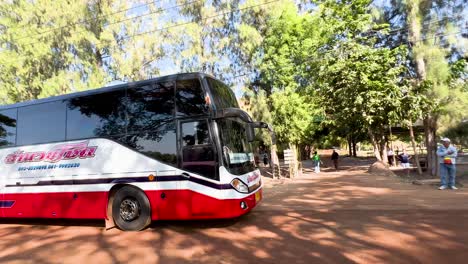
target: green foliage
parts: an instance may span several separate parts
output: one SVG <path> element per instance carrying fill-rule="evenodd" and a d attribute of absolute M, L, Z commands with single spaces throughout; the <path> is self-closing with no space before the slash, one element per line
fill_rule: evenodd
<path fill-rule="evenodd" d="M 456 32 L 460 30 L 456 24 L 457 20 L 449 19 L 441 19 L 442 15 L 447 17 L 450 12 L 457 13 L 457 9 L 463 8 L 463 4 L 454 4 L 447 6 L 444 2 L 424 0 L 400 2 L 399 4 L 403 7 L 402 12 L 407 12 L 407 23 L 409 26 L 408 37 L 411 42 L 411 59 L 416 62 L 417 80 L 421 82 L 426 82 L 427 88 L 424 94 L 430 103 L 422 115 L 435 117 L 442 132 L 449 127 L 455 125 L 466 117 L 466 110 L 468 106 L 468 97 L 466 79 L 466 73 L 467 71 L 465 59 L 460 59 L 450 64 L 448 58 L 466 54 L 466 38 L 457 37 Z M 442 13 L 437 10 L 441 8 L 447 9 Z"/>
<path fill-rule="evenodd" d="M 398 81 L 398 76 L 402 70 L 395 58 L 399 51 L 382 48 L 377 49 L 350 42 L 343 43 L 340 48 L 329 54 L 319 74 L 321 84 L 320 89 L 323 101 L 327 108 L 327 112 L 340 121 L 349 124 L 349 122 L 359 122 L 367 127 L 372 126 L 381 126 L 397 121 L 399 117 L 398 112 L 401 103 L 402 93 Z"/>
<path fill-rule="evenodd" d="M 123 79 L 128 80 L 141 79 L 159 71 L 147 65 L 162 57 L 162 45 L 157 38 L 142 33 L 142 29 L 151 30 L 157 27 L 158 16 L 153 5 L 149 5 L 145 16 L 140 17 L 122 12 L 134 4 L 133 1 L 124 2 L 116 1 L 67 1 L 63 0 L 51 1 L 42 0 L 34 1 L 4 1 L 0 7 L 0 77 L 0 100 L 4 103 L 8 103 L 39 98 L 98 87 L 113 79 Z"/>
<path fill-rule="evenodd" d="M 98 69 L 99 57 L 89 50 L 96 47 L 95 35 L 89 31 L 86 24 L 72 24 L 71 21 L 77 21 L 89 14 L 87 7 L 82 1 L 70 3 L 63 1 L 40 1 L 18 1 L 4 2 L 0 7 L 0 23 L 4 32 L 0 36 L 0 72 L 0 85 L 3 91 L 8 97 L 8 102 L 28 100 L 81 89 L 91 84 L 83 77 L 91 74 L 96 75 L 103 74 Z"/>
<path fill-rule="evenodd" d="M 455 144 L 459 144 L 466 147 L 468 146 L 468 120 L 467 122 L 466 120 L 454 126 L 449 128 L 445 131 L 443 135 L 450 138 Z"/>
<path fill-rule="evenodd" d="M 333 1 L 326 1 L 320 8 L 320 15 L 329 26 L 321 28 L 328 37 L 323 48 L 319 49 L 320 65 L 320 70 L 311 75 L 317 79 L 321 100 L 327 114 L 336 129 L 352 134 L 362 134 L 362 131 L 371 131 L 376 134 L 384 134 L 388 125 L 400 121 L 402 117 L 403 84 L 400 76 L 405 70 L 404 64 L 405 51 L 404 47 L 391 49 L 377 45 L 377 39 L 373 33 L 375 29 L 383 29 L 386 25 L 376 24 L 368 13 L 369 1 L 355 1 L 350 5 Z"/>
<path fill-rule="evenodd" d="M 258 68 L 261 72 L 262 82 L 267 85 L 270 93 L 275 90 L 280 91 L 287 88 L 298 89 L 301 84 L 298 81 L 302 74 L 300 62 L 310 47 L 308 47 L 309 41 L 303 41 L 308 39 L 306 28 L 307 25 L 305 16 L 298 15 L 296 7 L 291 4 L 287 4 L 282 8 L 283 12 L 277 19 L 273 19 L 269 22 L 268 27 L 265 33 L 265 37 L 258 55 L 261 59 L 258 64 Z"/>
<path fill-rule="evenodd" d="M 98 87 L 113 79 L 138 80 L 156 75 L 165 64 L 162 59 L 171 59 L 179 71 L 203 71 L 232 82 L 231 76 L 254 72 L 245 99 L 246 106 L 255 119 L 273 123 L 280 142 L 296 144 L 309 143 L 327 136 L 332 143 L 337 137 L 361 140 L 367 131 L 383 134 L 388 125 L 421 119 L 429 115 L 437 115 L 441 132 L 453 127 L 467 118 L 468 96 L 466 52 L 466 42 L 450 36 L 438 38 L 433 35 L 439 32 L 453 33 L 459 30 L 455 24 L 446 22 L 423 24 L 434 19 L 445 4 L 440 1 L 395 1 L 395 12 L 405 20 L 410 46 L 394 40 L 386 42 L 381 39 L 393 39 L 387 24 L 370 0 L 322 0 L 314 2 L 314 7 L 306 11 L 297 9 L 298 2 L 310 5 L 310 1 L 281 0 L 273 3 L 269 1 L 172 1 L 178 8 L 164 11 L 162 5 L 150 4 L 136 12 L 128 10 L 133 6 L 141 5 L 141 1 L 74 1 L 18 0 L 2 1 L 0 12 L 0 104 L 38 98 Z M 268 145 L 270 137 L 263 131 L 258 136 Z M 447 57 L 453 59 L 454 49 L 461 58 L 449 64 Z M 167 16 L 177 12 L 179 21 Z"/>
<path fill-rule="evenodd" d="M 298 144 L 303 142 L 307 131 L 310 130 L 313 125 L 311 121 L 314 111 L 314 105 L 307 101 L 305 97 L 300 95 L 291 88 L 287 88 L 283 91 L 278 91 L 271 96 L 272 106 L 272 111 L 274 115 L 273 124 L 275 131 L 280 142 Z"/>
<path fill-rule="evenodd" d="M 309 83 L 305 76 L 306 65 L 300 63 L 304 58 L 315 41 L 311 41 L 317 30 L 317 26 L 310 27 L 312 16 L 299 14 L 295 5 L 291 2 L 286 1 L 281 4 L 280 13 L 271 12 L 265 28 L 263 41 L 259 49 L 252 57 L 257 58 L 256 67 L 260 73 L 259 77 L 251 87 L 258 98 L 266 97 L 266 104 L 253 104 L 253 112 L 260 113 L 265 112 L 264 107 L 268 107 L 267 113 L 271 113 L 273 126 L 280 142 L 285 143 L 299 144 L 309 141 L 314 130 L 318 128 L 318 124 L 314 122 L 313 116 L 319 115 L 322 111 L 313 97 L 304 93 Z"/>
<path fill-rule="evenodd" d="M 270 110 L 269 103 L 269 99 L 266 95 L 264 91 L 260 90 L 257 94 L 251 91 L 247 91 L 244 95 L 242 102 L 245 103 L 240 105 L 252 116 L 254 120 L 260 120 L 267 123 L 272 124 L 273 120 L 272 114 Z M 264 145 L 269 146 L 271 145 L 271 141 L 270 137 L 269 132 L 264 129 L 258 129 L 256 132 L 256 137 L 259 142 L 263 142 Z"/>
<path fill-rule="evenodd" d="M 405 88 L 403 91 L 404 96 L 402 102 L 401 112 L 400 114 L 401 118 L 400 121 L 403 126 L 407 126 L 413 123 L 418 120 L 422 120 L 426 114 L 429 112 L 433 105 L 431 101 L 427 96 L 427 93 L 431 88 L 433 84 L 429 81 L 424 81 L 419 83 L 409 80 L 405 80 Z"/>
<path fill-rule="evenodd" d="M 448 78 L 448 94 L 443 99 L 444 106 L 441 112 L 440 124 L 439 125 L 441 134 L 448 128 L 456 126 L 468 118 L 468 83 L 467 79 L 468 73 L 468 64 L 465 59 L 461 59 L 450 65 L 450 75 Z"/>
<path fill-rule="evenodd" d="M 260 77 L 256 82 L 256 90 L 264 90 L 270 99 L 270 107 L 276 132 L 284 142 L 300 143 L 314 137 L 315 130 L 318 136 L 325 125 L 333 129 L 336 136 L 346 137 L 352 134 L 354 139 L 362 139 L 363 132 L 369 129 L 382 132 L 389 123 L 399 121 L 402 116 L 403 84 L 401 76 L 405 69 L 403 64 L 406 51 L 403 47 L 392 49 L 376 46 L 376 40 L 371 33 L 375 30 L 380 30 L 386 26 L 374 23 L 368 11 L 369 1 L 354 1 L 350 4 L 333 1 L 323 1 L 317 12 L 300 14 L 293 4 L 284 4 L 280 16 L 272 16 L 268 22 L 263 41 L 257 54 Z M 315 116 L 323 116 L 324 112 L 326 117 L 322 122 L 313 122 Z"/>

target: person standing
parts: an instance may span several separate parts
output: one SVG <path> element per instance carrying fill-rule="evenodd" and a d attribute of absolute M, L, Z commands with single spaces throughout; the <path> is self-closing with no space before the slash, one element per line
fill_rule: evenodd
<path fill-rule="evenodd" d="M 266 151 L 263 153 L 263 162 L 266 167 L 268 164 L 268 155 Z"/>
<path fill-rule="evenodd" d="M 440 171 L 441 185 L 438 190 L 443 190 L 449 187 L 454 190 L 459 189 L 455 186 L 456 164 L 457 150 L 454 146 L 449 143 L 451 143 L 450 139 L 446 138 L 441 138 L 442 145 L 438 147 L 437 151 L 437 155 L 439 159 Z M 449 181 L 447 186 L 447 176 L 449 177 Z"/>
<path fill-rule="evenodd" d="M 314 164 L 315 172 L 315 173 L 319 173 L 320 171 L 320 165 L 321 161 L 319 156 L 317 152 L 318 151 L 314 151 L 314 154 L 312 158 Z"/>
<path fill-rule="evenodd" d="M 331 156 L 331 159 L 333 163 L 336 170 L 338 170 L 338 160 L 339 156 L 338 151 L 337 153 L 335 149 L 333 149 L 333 152 Z"/>
<path fill-rule="evenodd" d="M 394 154 L 392 150 L 393 149 L 389 149 L 387 152 L 387 155 L 389 166 L 393 166 L 393 160 Z"/>

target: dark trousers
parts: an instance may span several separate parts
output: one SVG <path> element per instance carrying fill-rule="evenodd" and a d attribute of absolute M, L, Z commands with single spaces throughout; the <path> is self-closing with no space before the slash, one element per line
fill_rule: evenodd
<path fill-rule="evenodd" d="M 333 161 L 332 159 L 335 169 L 338 170 L 338 159 L 334 159 Z"/>

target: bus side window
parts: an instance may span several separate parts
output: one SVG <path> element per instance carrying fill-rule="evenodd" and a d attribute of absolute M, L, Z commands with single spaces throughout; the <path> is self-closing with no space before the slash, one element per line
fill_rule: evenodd
<path fill-rule="evenodd" d="M 209 109 L 208 108 L 205 101 L 205 94 L 198 79 L 192 79 L 190 80 L 179 80 L 176 85 L 177 89 L 176 96 L 176 102 L 177 116 L 182 117 L 187 116 L 207 114 Z"/>
<path fill-rule="evenodd" d="M 177 166 L 177 148 L 176 129 L 174 117 L 174 82 L 168 80 L 167 82 L 151 83 L 127 89 L 127 100 L 128 124 L 126 137 L 120 141 L 134 149 L 156 160 L 175 166 Z"/>
<path fill-rule="evenodd" d="M 167 81 L 169 82 L 153 83 L 133 88 L 129 88 L 127 91 L 127 100 L 128 122 L 127 132 L 129 133 L 145 131 L 152 131 L 157 128 L 173 121 L 174 117 L 174 82 Z"/>
<path fill-rule="evenodd" d="M 127 122 L 126 117 L 125 91 L 119 91 L 113 91 L 87 96 L 73 98 L 67 101 L 67 140 L 81 139 L 97 137 L 108 137 L 113 139 L 117 139 L 125 134 L 126 126 Z"/>
<path fill-rule="evenodd" d="M 217 179 L 216 166 L 216 157 L 213 144 L 211 142 L 209 134 L 208 125 L 206 121 L 197 121 L 193 122 L 182 123 L 182 133 L 181 137 L 182 141 L 181 143 L 182 147 L 182 169 L 193 172 L 212 179 Z"/>
<path fill-rule="evenodd" d="M 17 109 L 15 108 L 16 109 L 11 109 L 0 111 L 0 147 L 5 146 L 12 146 L 16 144 L 16 133 L 17 113 Z"/>
<path fill-rule="evenodd" d="M 62 101 L 54 101 L 45 103 L 26 106 L 18 108 L 17 141 L 17 145 L 24 145 L 42 143 L 46 143 L 65 140 L 65 128 L 66 118 L 65 103 Z"/>

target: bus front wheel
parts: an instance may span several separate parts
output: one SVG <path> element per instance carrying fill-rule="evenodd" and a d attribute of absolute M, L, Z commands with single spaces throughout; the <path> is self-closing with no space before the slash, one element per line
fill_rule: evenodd
<path fill-rule="evenodd" d="M 116 225 L 122 230 L 127 231 L 138 231 L 143 229 L 151 223 L 151 210 L 149 201 L 145 193 L 131 186 L 124 186 L 115 193 L 112 206 L 112 216 Z"/>

